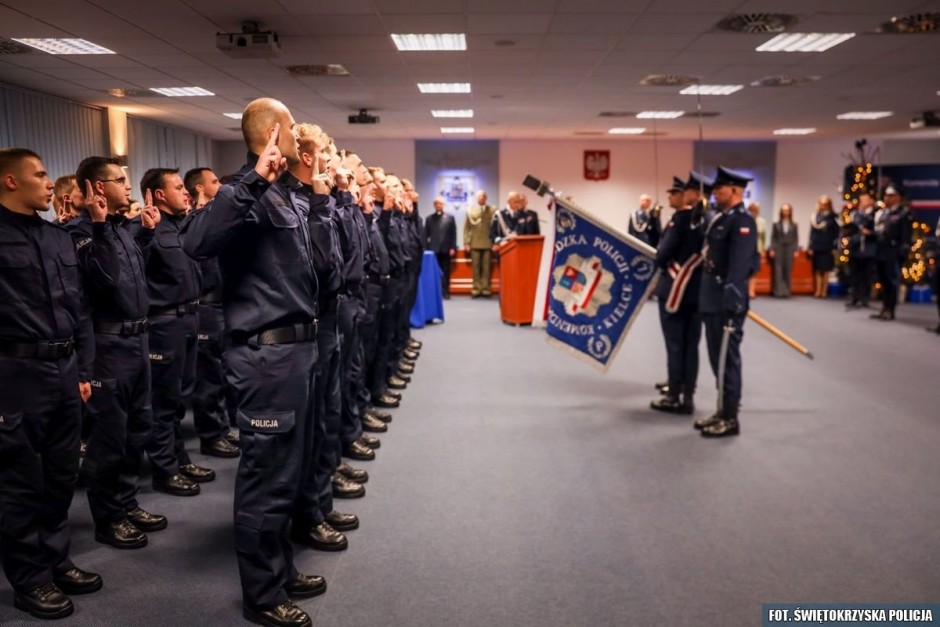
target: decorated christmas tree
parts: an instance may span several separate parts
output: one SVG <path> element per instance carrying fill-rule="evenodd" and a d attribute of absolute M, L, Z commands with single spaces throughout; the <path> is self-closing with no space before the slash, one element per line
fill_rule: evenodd
<path fill-rule="evenodd" d="M 906 258 L 902 264 L 901 273 L 901 279 L 904 284 L 911 286 L 926 284 L 928 280 L 928 264 L 927 245 L 930 234 L 930 228 L 928 224 L 914 220 L 912 224 L 911 241 L 911 247 Z"/>

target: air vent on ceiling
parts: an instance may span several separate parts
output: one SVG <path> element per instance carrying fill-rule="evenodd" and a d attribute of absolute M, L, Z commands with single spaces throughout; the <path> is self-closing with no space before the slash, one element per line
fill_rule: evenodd
<path fill-rule="evenodd" d="M 765 77 L 751 83 L 751 86 L 758 87 L 794 87 L 801 86 L 813 83 L 819 80 L 820 76 L 805 76 L 801 77 L 797 76 L 782 75 Z"/>
<path fill-rule="evenodd" d="M 932 33 L 940 32 L 940 13 L 924 13 L 904 16 L 897 16 L 879 26 L 876 32 L 884 34 L 909 34 Z"/>
<path fill-rule="evenodd" d="M 33 52 L 35 49 L 31 47 L 24 45 L 6 38 L 0 37 L 0 54 L 25 54 Z"/>
<path fill-rule="evenodd" d="M 323 76 L 349 76 L 348 70 L 343 66 L 339 64 L 322 64 L 320 65 L 294 65 L 284 67 L 285 71 L 292 76 L 322 77 Z"/>
<path fill-rule="evenodd" d="M 142 98 L 163 97 L 158 93 L 147 89 L 129 88 L 116 88 L 112 89 L 108 89 L 107 93 L 112 96 L 120 98 Z"/>
<path fill-rule="evenodd" d="M 619 118 L 632 117 L 636 115 L 636 113 L 627 111 L 606 111 L 598 114 L 600 118 L 601 117 Z"/>
<path fill-rule="evenodd" d="M 697 77 L 681 75 L 649 75 L 639 82 L 641 85 L 654 86 L 677 87 L 685 87 L 699 82 Z"/>
<path fill-rule="evenodd" d="M 697 117 L 706 118 L 712 118 L 720 116 L 721 114 L 720 112 L 712 111 L 705 111 L 699 112 L 694 110 L 689 112 L 683 117 L 688 118 L 699 118 Z"/>
<path fill-rule="evenodd" d="M 728 16 L 717 23 L 716 28 L 720 30 L 751 34 L 781 33 L 797 22 L 796 16 L 788 14 L 768 13 L 753 13 L 751 14 L 737 14 Z"/>

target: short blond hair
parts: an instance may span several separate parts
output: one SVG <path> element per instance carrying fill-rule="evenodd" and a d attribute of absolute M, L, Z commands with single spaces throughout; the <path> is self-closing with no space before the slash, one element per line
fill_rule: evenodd
<path fill-rule="evenodd" d="M 298 142 L 299 150 L 309 154 L 318 149 L 324 149 L 332 143 L 332 138 L 318 125 L 307 123 L 301 123 L 294 127 Z"/>

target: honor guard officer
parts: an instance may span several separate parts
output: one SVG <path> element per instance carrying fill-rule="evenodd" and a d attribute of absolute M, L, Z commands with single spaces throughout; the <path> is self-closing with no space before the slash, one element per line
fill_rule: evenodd
<path fill-rule="evenodd" d="M 900 277 L 900 265 L 910 251 L 911 223 L 909 208 L 901 205 L 901 197 L 895 186 L 888 186 L 884 192 L 884 208 L 877 213 L 875 219 L 875 231 L 877 239 L 876 254 L 876 267 L 879 280 L 882 285 L 882 310 L 876 314 L 871 314 L 871 318 L 883 320 L 894 320 Z"/>
<path fill-rule="evenodd" d="M 222 281 L 221 270 L 216 257 L 199 262 L 201 285 L 197 319 L 198 323 L 196 373 L 194 388 L 190 396 L 194 420 L 201 442 L 200 450 L 203 454 L 223 458 L 238 457 L 237 437 L 230 433 L 230 421 L 227 409 L 222 358 L 224 338 L 224 320 L 222 308 Z M 215 197 L 220 187 L 219 181 L 212 170 L 207 168 L 195 168 L 185 173 L 184 184 L 194 203 L 194 210 L 200 210 Z"/>
<path fill-rule="evenodd" d="M 0 548 L 5 573 L 14 590 L 14 606 L 35 616 L 49 619 L 65 617 L 73 612 L 73 605 L 67 594 L 91 593 L 102 587 L 101 576 L 78 569 L 69 558 L 70 534 L 67 517 L 78 476 L 82 401 L 88 401 L 94 348 L 89 319 L 84 305 L 74 246 L 67 232 L 37 215 L 47 210 L 54 188 L 38 154 L 26 149 L 10 148 L 0 150 L 0 378 L 4 386 L 0 399 Z"/>
<path fill-rule="evenodd" d="M 180 427 L 179 409 L 184 401 L 183 391 L 192 387 L 195 375 L 198 298 L 201 292 L 201 280 L 198 263 L 186 254 L 182 248 L 181 229 L 189 207 L 182 178 L 175 169 L 154 168 L 145 172 L 140 185 L 146 206 L 156 206 L 162 217 L 155 230 L 154 241 L 145 268 L 148 285 L 150 330 L 149 334 L 153 400 L 153 435 L 147 447 L 154 473 L 153 488 L 176 496 L 191 496 L 200 493 L 198 483 L 215 479 L 214 471 L 193 464 L 186 450 Z M 201 437 L 205 434 L 205 425 L 196 425 Z M 181 481 L 180 475 L 189 481 Z"/>
<path fill-rule="evenodd" d="M 663 272 L 657 285 L 660 319 L 667 350 L 668 384 L 663 398 L 650 402 L 653 409 L 672 413 L 691 414 L 694 410 L 693 398 L 697 381 L 699 360 L 698 352 L 702 323 L 698 307 L 702 258 L 701 251 L 704 240 L 704 217 L 700 210 L 695 211 L 683 201 L 685 182 L 675 176 L 672 187 L 668 190 L 670 206 L 676 210 L 666 227 L 657 249 L 656 262 Z"/>
<path fill-rule="evenodd" d="M 738 412 L 742 386 L 740 345 L 743 337 L 743 326 L 748 309 L 748 279 L 757 269 L 759 260 L 756 251 L 756 225 L 753 217 L 744 209 L 743 194 L 750 177 L 738 172 L 720 167 L 714 183 L 714 193 L 717 211 L 706 229 L 704 255 L 704 274 L 701 281 L 700 308 L 703 317 L 710 363 L 718 381 L 718 409 L 714 415 L 696 421 L 695 426 L 706 437 L 721 437 L 739 434 Z"/>
<path fill-rule="evenodd" d="M 93 155 L 83 160 L 76 171 L 77 183 L 85 193 L 86 214 L 69 223 L 68 229 L 74 240 L 94 329 L 96 352 L 93 379 L 94 393 L 88 404 L 88 415 L 92 425 L 83 470 L 88 482 L 87 496 L 95 526 L 95 540 L 122 549 L 140 549 L 148 543 L 145 532 L 163 530 L 168 523 L 164 516 L 152 514 L 140 508 L 136 496 L 141 457 L 152 432 L 151 378 L 147 312 L 150 306 L 144 269 L 160 214 L 156 208 L 150 207 L 140 215 L 141 227 L 132 235 L 124 214 L 129 209 L 131 188 L 117 160 Z M 185 484 L 191 483 L 179 475 L 178 480 Z M 106 213 L 104 221 L 100 222 L 102 208 Z"/>
<path fill-rule="evenodd" d="M 248 162 L 229 185 L 223 186 L 213 202 L 192 216 L 184 236 L 184 250 L 198 260 L 218 256 L 223 275 L 223 303 L 226 331 L 226 376 L 235 398 L 242 451 L 235 482 L 235 546 L 242 586 L 244 617 L 254 623 L 279 627 L 306 627 L 312 624 L 309 616 L 289 599 L 315 596 L 326 591 L 323 577 L 302 575 L 294 568 L 292 548 L 287 536 L 288 523 L 309 465 L 313 441 L 313 378 L 317 358 L 316 323 L 318 291 L 307 219 L 294 199 L 300 184 L 285 168 L 298 160 L 294 121 L 288 109 L 278 100 L 263 98 L 250 102 L 243 114 L 242 129 L 249 152 Z"/>

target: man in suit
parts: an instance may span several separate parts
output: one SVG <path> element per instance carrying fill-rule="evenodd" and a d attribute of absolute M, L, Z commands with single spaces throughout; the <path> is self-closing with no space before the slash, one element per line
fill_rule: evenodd
<path fill-rule="evenodd" d="M 747 286 L 748 279 L 758 268 L 756 248 L 756 225 L 754 219 L 745 209 L 743 197 L 745 187 L 751 179 L 742 173 L 720 167 L 714 183 L 714 195 L 717 207 L 716 214 L 706 229 L 704 269 L 700 292 L 700 309 L 704 321 L 709 359 L 714 373 L 719 379 L 719 405 L 714 415 L 696 421 L 694 427 L 701 430 L 702 437 L 716 438 L 739 435 L 738 413 L 742 386 L 742 365 L 740 345 L 743 338 L 743 326 L 749 306 Z"/>
<path fill-rule="evenodd" d="M 451 259 L 456 255 L 456 224 L 453 216 L 444 212 L 444 198 L 436 197 L 433 202 L 435 212 L 426 219 L 424 227 L 425 245 L 426 249 L 434 253 L 442 272 L 441 280 L 443 297 L 448 300 L 450 296 L 449 284 L 450 280 L 450 271 Z"/>
<path fill-rule="evenodd" d="M 476 203 L 468 208 L 464 229 L 464 243 L 466 252 L 470 255 L 473 275 L 472 297 L 477 297 L 481 296 L 488 297 L 492 295 L 490 282 L 491 276 L 491 266 L 493 242 L 491 238 L 491 227 L 496 211 L 495 207 L 487 204 L 487 195 L 485 191 L 481 190 L 476 193 Z"/>
<path fill-rule="evenodd" d="M 874 218 L 875 212 L 874 198 L 869 193 L 861 193 L 858 199 L 858 207 L 851 212 L 850 221 L 847 225 L 850 233 L 849 246 L 849 271 L 851 282 L 851 299 L 845 306 L 849 308 L 867 307 L 871 290 L 871 279 L 873 260 L 875 252 Z"/>
<path fill-rule="evenodd" d="M 900 194 L 894 186 L 888 186 L 884 193 L 885 208 L 875 214 L 875 231 L 877 239 L 876 252 L 876 269 L 879 280 L 883 287 L 882 310 L 876 314 L 871 314 L 871 318 L 882 320 L 894 320 L 900 276 L 900 265 L 910 250 L 911 222 L 909 209 L 901 204 Z"/>

